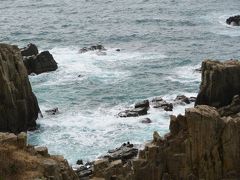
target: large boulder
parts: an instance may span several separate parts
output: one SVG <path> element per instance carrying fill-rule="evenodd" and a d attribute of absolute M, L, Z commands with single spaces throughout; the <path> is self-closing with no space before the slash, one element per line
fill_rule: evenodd
<path fill-rule="evenodd" d="M 26 70 L 22 61 L 21 53 L 17 46 L 13 46 L 4 44 L 0 44 L 0 105 L 0 131 L 6 131 L 10 132 L 17 133 L 21 131 L 26 131 L 30 129 L 36 129 L 36 119 L 38 118 L 38 114 L 40 110 L 38 104 L 37 100 L 34 94 L 33 94 Z"/>
<path fill-rule="evenodd" d="M 240 62 L 235 60 L 231 60 L 223 62 L 207 60 L 206 60 L 202 62 L 202 81 L 200 86 L 200 90 L 196 100 L 195 105 L 208 105 L 213 106 L 219 108 L 227 105 L 230 104 L 234 95 L 240 94 Z"/>
<path fill-rule="evenodd" d="M 38 49 L 36 45 L 31 43 L 27 45 L 27 47 L 22 48 L 21 51 L 22 56 L 28 56 L 37 55 L 38 53 Z"/>
<path fill-rule="evenodd" d="M 33 73 L 38 74 L 51 71 L 55 71 L 58 67 L 58 66 L 52 55 L 49 51 L 44 51 L 42 52 L 36 56 L 32 56 L 24 57 L 23 61 L 28 72 L 28 74 L 29 74 Z"/>
<path fill-rule="evenodd" d="M 226 22 L 228 25 L 236 26 L 240 26 L 240 15 L 235 15 L 237 16 L 232 16 L 227 19 Z"/>

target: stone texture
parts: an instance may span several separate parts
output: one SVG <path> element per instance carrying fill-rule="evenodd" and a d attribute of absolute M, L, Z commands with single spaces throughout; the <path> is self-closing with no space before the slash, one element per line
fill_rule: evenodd
<path fill-rule="evenodd" d="M 153 135 L 153 141 L 146 144 L 144 149 L 140 151 L 137 159 L 131 159 L 130 168 L 126 169 L 124 173 L 122 172 L 123 166 L 121 163 L 116 163 L 118 164 L 115 169 L 109 170 L 110 165 L 108 163 L 100 168 L 98 168 L 98 172 L 109 172 L 107 173 L 98 174 L 98 177 L 109 179 L 114 175 L 118 179 L 134 179 L 138 180 L 142 179 L 147 180 L 170 179 L 172 180 L 183 179 L 204 179 L 208 180 L 217 179 L 237 179 L 240 174 L 240 117 L 221 117 L 216 108 L 205 105 L 200 105 L 193 108 L 186 109 L 185 115 L 171 116 L 170 129 L 170 133 L 163 138 L 155 131 Z"/>
<path fill-rule="evenodd" d="M 19 147 L 19 141 L 22 142 L 22 139 L 25 139 L 25 133 L 21 133 L 16 135 L 9 133 L 0 133 L 0 179 L 13 180 L 27 180 L 44 179 L 49 180 L 47 179 L 58 180 L 77 180 L 78 178 L 77 176 L 69 165 L 67 161 L 61 156 L 39 156 L 37 151 L 31 146 L 27 146 L 25 143 L 25 147 Z"/>
<path fill-rule="evenodd" d="M 22 57 L 19 49 L 15 46 L 8 45 L 4 44 L 0 44 L 0 105 L 0 131 L 7 132 L 11 132 L 16 133 L 30 129 L 36 129 L 36 119 L 38 118 L 38 114 L 40 110 L 35 96 L 32 91 L 31 87 L 26 70 L 22 61 Z"/>
<path fill-rule="evenodd" d="M 202 62 L 202 80 L 199 93 L 196 100 L 195 105 L 208 105 L 213 106 L 218 108 L 230 104 L 232 99 L 234 95 L 240 94 L 240 63 L 239 61 L 231 60 L 223 62 L 207 60 L 206 60 Z"/>
<path fill-rule="evenodd" d="M 27 47 L 22 48 L 21 51 L 21 55 L 24 56 L 28 56 L 37 55 L 38 53 L 38 49 L 36 45 L 31 43 L 30 42 L 27 46 Z"/>
<path fill-rule="evenodd" d="M 33 73 L 38 74 L 44 73 L 45 72 L 54 71 L 58 68 L 57 64 L 52 55 L 49 51 L 44 51 L 39 54 L 35 56 L 24 57 L 23 61 L 28 73 L 29 74 Z"/>

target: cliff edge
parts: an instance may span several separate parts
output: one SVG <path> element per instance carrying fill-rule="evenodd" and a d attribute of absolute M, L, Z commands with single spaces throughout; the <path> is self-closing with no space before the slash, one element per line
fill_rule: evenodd
<path fill-rule="evenodd" d="M 145 145 L 144 149 L 140 151 L 138 157 L 133 159 L 127 163 L 120 160 L 116 161 L 105 161 L 99 160 L 94 162 L 93 178 L 113 179 L 132 180 L 179 180 L 183 179 L 196 180 L 200 179 L 209 180 L 237 180 L 240 176 L 240 99 L 239 95 L 240 85 L 240 63 L 237 61 L 229 61 L 223 62 L 207 60 L 203 62 L 202 71 L 202 78 L 201 89 L 198 95 L 198 99 L 194 108 L 189 108 L 185 110 L 185 115 L 170 116 L 171 119 L 169 128 L 170 132 L 162 137 L 156 132 L 153 133 L 153 140 Z M 198 105 L 200 104 L 208 104 L 206 105 Z"/>
<path fill-rule="evenodd" d="M 27 72 L 24 66 L 20 50 L 15 46 L 4 44 L 0 44 L 0 132 L 9 132 L 18 133 L 22 131 L 26 131 L 30 129 L 36 129 L 36 119 L 38 118 L 39 108 L 37 100 L 33 92 L 29 81 Z"/>

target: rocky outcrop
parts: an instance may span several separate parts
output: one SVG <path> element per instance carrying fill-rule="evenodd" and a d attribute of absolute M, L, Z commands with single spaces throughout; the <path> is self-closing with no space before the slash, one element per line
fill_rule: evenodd
<path fill-rule="evenodd" d="M 153 98 L 151 102 L 154 109 L 155 108 L 161 108 L 165 110 L 166 111 L 172 111 L 173 109 L 173 104 L 171 103 L 169 103 L 164 100 L 160 97 L 156 97 L 154 98 Z"/>
<path fill-rule="evenodd" d="M 170 131 L 171 132 L 162 137 L 156 132 L 154 132 L 153 141 L 146 144 L 144 149 L 139 152 L 139 157 L 131 160 L 127 167 L 120 162 L 115 162 L 116 165 L 110 167 L 103 164 L 94 168 L 94 173 L 96 177 L 108 179 L 115 177 L 118 179 L 154 180 L 165 179 L 204 179 L 208 180 L 217 179 L 237 179 L 240 175 L 240 115 L 234 118 L 228 117 L 221 117 L 216 109 L 213 107 L 203 105 L 192 108 L 186 109 L 185 116 L 181 115 L 177 116 L 171 116 Z M 105 172 L 106 170 L 109 174 L 102 174 L 97 172 Z"/>
<path fill-rule="evenodd" d="M 28 56 L 37 55 L 38 53 L 38 49 L 36 45 L 31 43 L 30 42 L 27 46 L 27 47 L 22 48 L 21 51 L 21 55 L 24 56 Z"/>
<path fill-rule="evenodd" d="M 237 16 L 232 16 L 227 19 L 226 22 L 228 25 L 236 26 L 240 26 L 240 15 L 235 15 Z"/>
<path fill-rule="evenodd" d="M 105 161 L 99 164 L 102 166 L 94 166 L 93 175 L 97 178 L 109 179 L 136 180 L 164 180 L 168 179 L 170 180 L 191 179 L 196 180 L 200 179 L 211 180 L 237 180 L 240 176 L 240 101 L 239 90 L 240 66 L 238 61 L 229 61 L 225 62 L 211 61 L 207 60 L 203 62 L 202 71 L 202 78 L 201 89 L 198 95 L 195 107 L 186 109 L 184 115 L 170 116 L 170 123 L 169 130 L 171 131 L 162 137 L 155 131 L 153 134 L 153 140 L 145 145 L 144 149 L 139 151 L 138 158 L 131 159 L 127 166 L 120 162 L 115 162 L 113 166 L 106 165 Z M 176 101 L 188 102 L 184 96 L 179 96 Z M 212 106 L 200 105 L 197 104 L 208 104 Z M 160 97 L 156 101 L 163 101 Z M 109 172 L 104 174 L 99 172 Z"/>
<path fill-rule="evenodd" d="M 27 137 L 26 133 L 21 133 L 17 135 L 9 133 L 0 133 L 0 179 L 15 180 L 24 180 L 43 179 L 48 180 L 46 179 L 59 180 L 77 180 L 78 178 L 70 166 L 69 166 L 67 161 L 61 156 L 56 156 L 58 155 L 53 156 L 49 155 L 47 148 L 43 147 L 37 147 L 37 148 L 27 144 Z"/>
<path fill-rule="evenodd" d="M 31 87 L 26 70 L 22 61 L 21 51 L 15 46 L 8 45 L 4 44 L 0 44 L 0 85 L 1 83 L 0 90 L 0 131 L 5 132 L 10 132 L 17 133 L 23 131 L 25 131 L 36 128 L 36 119 L 38 118 L 38 114 L 40 110 L 38 104 L 37 100 L 35 96 L 32 91 Z"/>
<path fill-rule="evenodd" d="M 28 74 L 34 73 L 36 74 L 40 74 L 46 72 L 55 71 L 58 67 L 58 66 L 52 55 L 49 51 L 44 51 L 39 54 L 35 56 L 34 55 L 32 56 L 24 57 L 23 60 L 25 66 L 27 70 Z"/>
<path fill-rule="evenodd" d="M 231 60 L 223 62 L 206 60 L 202 62 L 202 80 L 199 93 L 196 100 L 195 105 L 208 105 L 213 106 L 218 108 L 230 104 L 231 101 L 234 95 L 240 94 L 240 63 L 239 61 Z"/>
<path fill-rule="evenodd" d="M 149 105 L 149 101 L 148 100 L 144 100 L 140 102 L 139 102 L 134 105 L 134 108 L 132 108 L 127 110 L 121 111 L 119 114 L 118 112 L 118 117 L 135 117 L 139 116 L 146 115 L 150 107 Z"/>

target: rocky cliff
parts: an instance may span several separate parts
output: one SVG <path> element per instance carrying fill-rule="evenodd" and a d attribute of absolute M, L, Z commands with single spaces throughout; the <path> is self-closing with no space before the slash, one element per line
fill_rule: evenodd
<path fill-rule="evenodd" d="M 77 180 L 78 178 L 66 161 L 62 156 L 53 156 L 49 155 L 46 147 L 34 147 L 27 144 L 27 137 L 26 133 L 21 133 L 17 135 L 9 133 L 0 133 L 0 179 L 3 180 L 51 180 Z"/>
<path fill-rule="evenodd" d="M 185 109 L 185 115 L 170 116 L 171 119 L 169 129 L 171 131 L 162 138 L 157 132 L 154 132 L 152 141 L 146 144 L 144 149 L 140 151 L 138 157 L 126 163 L 120 160 L 116 161 L 105 161 L 99 160 L 94 163 L 93 178 L 114 179 L 157 180 L 174 180 L 187 179 L 196 180 L 200 179 L 209 180 L 237 180 L 240 176 L 240 103 L 239 90 L 239 80 L 240 76 L 239 62 L 235 61 L 229 61 L 222 63 L 208 60 L 203 62 L 202 73 L 202 82 L 197 104 L 208 104 L 213 106 L 203 105 L 198 105 L 193 108 Z"/>
<path fill-rule="evenodd" d="M 23 63 L 21 54 L 19 49 L 15 46 L 8 45 L 4 44 L 0 44 L 0 131 L 5 132 L 11 132 L 16 133 L 30 129 L 36 129 L 36 120 L 38 116 L 39 108 L 36 98 L 32 91 L 31 86 L 29 82 L 28 75 L 25 68 Z"/>
<path fill-rule="evenodd" d="M 195 104 L 198 105 L 208 105 L 216 107 L 220 107 L 228 105 L 231 101 L 234 95 L 239 94 L 240 94 L 240 62 L 235 60 L 231 60 L 223 62 L 206 60 L 202 62 L 202 80 L 199 93 Z"/>

